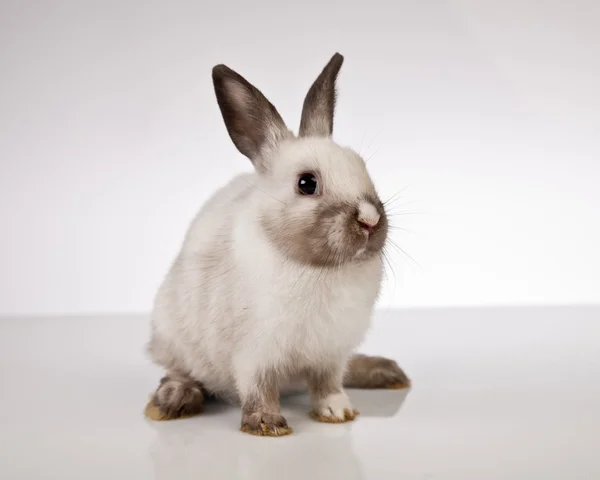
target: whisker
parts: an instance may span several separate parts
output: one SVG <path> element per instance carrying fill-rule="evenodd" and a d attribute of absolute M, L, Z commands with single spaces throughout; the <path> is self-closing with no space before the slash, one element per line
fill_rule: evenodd
<path fill-rule="evenodd" d="M 292 290 L 293 292 L 296 288 L 301 279 L 303 278 L 307 271 L 312 270 L 311 266 L 309 265 L 305 265 L 304 268 L 301 273 L 298 277 L 292 288 Z"/>
<path fill-rule="evenodd" d="M 394 212 L 386 213 L 386 216 L 389 217 L 403 216 L 412 215 L 425 215 L 429 214 L 427 212 L 415 211 L 406 211 L 404 212 Z"/>
<path fill-rule="evenodd" d="M 397 278 L 392 264 L 388 256 L 385 246 L 382 250 L 381 254 L 384 261 L 386 262 L 389 269 L 394 278 L 394 290 L 397 286 Z M 386 278 L 388 275 L 386 271 L 386 273 Z"/>
<path fill-rule="evenodd" d="M 380 132 L 378 132 L 368 145 L 366 149 L 365 154 L 367 153 L 371 146 L 379 136 L 380 134 Z"/>
<path fill-rule="evenodd" d="M 410 255 L 390 238 L 389 237 L 388 242 L 407 258 L 411 260 L 416 266 L 422 269 L 422 266 Z"/>
<path fill-rule="evenodd" d="M 322 267 L 318 270 L 317 279 L 313 282 L 311 280 L 312 286 L 312 290 L 311 294 L 309 298 L 311 299 L 317 299 L 319 295 L 316 295 L 317 288 L 319 287 L 319 281 L 322 274 L 325 269 L 329 263 L 331 256 L 333 252 L 329 251 L 325 261 L 321 266 Z M 311 278 L 315 275 L 316 269 L 311 268 Z"/>
<path fill-rule="evenodd" d="M 287 205 L 286 203 L 280 200 L 268 193 L 264 191 L 255 185 L 251 183 L 245 179 L 243 179 L 246 183 L 265 195 L 285 205 Z"/>
<path fill-rule="evenodd" d="M 383 203 L 384 206 L 387 206 L 391 204 L 390 202 L 394 201 L 395 198 L 396 200 L 396 197 L 400 198 L 402 197 L 397 197 L 408 188 L 408 185 L 406 185 L 393 195 L 392 197 L 385 201 Z"/>
<path fill-rule="evenodd" d="M 368 158 L 364 160 L 365 164 L 365 165 L 378 153 L 379 149 L 378 147 Z"/>
<path fill-rule="evenodd" d="M 390 211 L 392 212 L 396 209 L 401 207 L 405 207 L 411 205 L 417 204 L 419 202 L 415 200 L 405 201 L 404 200 L 401 204 L 397 204 L 397 202 L 401 200 L 404 197 L 398 197 L 398 198 L 391 202 L 383 206 L 386 207 L 386 211 Z"/>
<path fill-rule="evenodd" d="M 296 288 L 298 284 L 305 274 L 310 268 L 309 266 L 306 266 L 298 277 L 292 288 L 292 290 L 293 292 Z"/>
<path fill-rule="evenodd" d="M 333 255 L 333 251 L 331 250 L 328 254 L 326 260 L 321 267 L 319 273 L 315 282 L 315 285 L 318 284 L 320 278 L 326 266 L 328 266 L 330 259 L 331 261 L 331 256 Z"/>
<path fill-rule="evenodd" d="M 363 131 L 363 134 L 361 138 L 360 144 L 358 150 L 359 153 L 362 157 L 362 148 L 366 133 L 367 132 Z"/>

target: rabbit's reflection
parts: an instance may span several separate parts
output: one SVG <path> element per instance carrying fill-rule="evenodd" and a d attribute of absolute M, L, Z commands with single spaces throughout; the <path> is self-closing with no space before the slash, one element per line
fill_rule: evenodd
<path fill-rule="evenodd" d="M 174 429 L 161 427 L 157 429 L 157 439 L 151 453 L 156 480 L 218 479 L 223 480 L 235 479 L 254 480 L 285 479 L 296 480 L 338 479 L 357 480 L 364 478 L 359 462 L 352 450 L 350 430 L 345 428 L 339 436 L 326 436 L 319 432 L 301 432 L 286 438 L 260 438 L 241 435 L 234 440 L 237 433 L 220 429 L 203 430 L 203 425 L 193 421 L 195 429 L 182 432 L 181 428 Z"/>
<path fill-rule="evenodd" d="M 240 433 L 233 427 L 232 421 L 237 422 L 237 409 L 221 406 L 203 416 L 183 421 L 150 424 L 157 431 L 157 439 L 150 449 L 156 480 L 189 480 L 228 479 L 259 480 L 279 479 L 302 480 L 336 479 L 357 480 L 365 478 L 359 460 L 352 450 L 352 424 L 335 426 L 315 424 L 306 416 L 302 416 L 302 408 L 286 415 L 291 424 L 295 427 L 295 433 L 289 437 L 277 438 L 258 438 Z M 358 392 L 357 406 L 363 403 L 362 417 L 377 416 L 394 416 L 406 396 L 406 392 L 370 392 L 368 398 L 361 398 L 368 393 Z M 298 407 L 306 402 L 301 396 L 299 400 L 287 399 L 286 404 Z"/>

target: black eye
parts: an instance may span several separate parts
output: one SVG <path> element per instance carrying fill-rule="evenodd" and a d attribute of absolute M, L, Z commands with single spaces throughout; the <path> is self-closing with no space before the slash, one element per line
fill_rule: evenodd
<path fill-rule="evenodd" d="M 309 173 L 301 174 L 298 181 L 298 188 L 301 194 L 306 195 L 313 195 L 317 193 L 318 187 L 317 179 L 313 174 Z"/>

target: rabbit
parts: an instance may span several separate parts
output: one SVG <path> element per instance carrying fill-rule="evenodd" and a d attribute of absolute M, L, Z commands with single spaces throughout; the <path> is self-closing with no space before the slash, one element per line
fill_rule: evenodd
<path fill-rule="evenodd" d="M 280 411 L 280 394 L 294 387 L 308 390 L 315 420 L 338 423 L 354 420 L 357 414 L 343 388 L 406 388 L 411 382 L 393 359 L 354 354 L 369 329 L 372 313 L 381 288 L 383 269 L 382 251 L 388 234 L 387 215 L 361 157 L 351 149 L 336 144 L 332 139 L 337 77 L 345 57 L 336 52 L 318 76 L 305 97 L 298 136 L 288 129 L 274 105 L 242 76 L 221 63 L 211 70 L 217 102 L 230 138 L 239 151 L 251 161 L 255 171 L 235 177 L 206 202 L 189 227 L 181 249 L 155 295 L 148 352 L 154 362 L 167 371 L 146 407 L 146 416 L 159 421 L 200 414 L 207 394 L 241 406 L 241 431 L 262 436 L 282 436 L 293 432 Z"/>

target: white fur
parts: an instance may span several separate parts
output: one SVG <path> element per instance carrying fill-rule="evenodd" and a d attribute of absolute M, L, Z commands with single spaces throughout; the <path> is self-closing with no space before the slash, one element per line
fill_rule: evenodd
<path fill-rule="evenodd" d="M 191 224 L 180 252 L 158 291 L 152 316 L 153 336 L 150 347 L 153 357 L 168 369 L 185 372 L 203 383 L 208 390 L 235 401 L 254 389 L 256 375 L 271 368 L 285 376 L 290 373 L 290 366 L 297 370 L 329 363 L 343 365 L 363 339 L 368 328 L 373 307 L 379 292 L 383 266 L 379 256 L 360 263 L 349 263 L 338 269 L 323 269 L 293 262 L 277 251 L 269 241 L 259 221 L 260 215 L 277 215 L 278 200 L 284 201 L 295 192 L 287 192 L 283 180 L 300 162 L 315 163 L 340 195 L 353 199 L 373 188 L 362 161 L 356 154 L 336 146 L 328 139 L 310 139 L 278 150 L 285 160 L 273 161 L 271 169 L 272 184 L 257 174 L 240 175 L 213 195 Z M 331 397 L 323 407 L 332 408 L 336 416 L 340 409 L 352 407 Z"/>
<path fill-rule="evenodd" d="M 323 399 L 318 399 L 313 402 L 313 410 L 318 416 L 325 417 L 334 417 L 335 419 L 343 421 L 345 417 L 345 411 L 353 412 L 353 408 L 349 398 L 345 392 L 342 392 L 329 395 Z"/>

